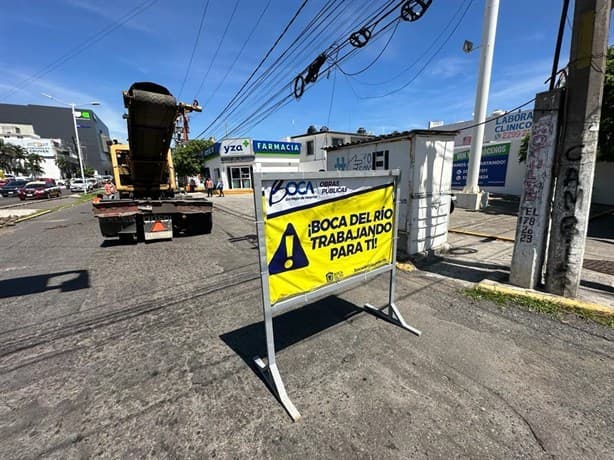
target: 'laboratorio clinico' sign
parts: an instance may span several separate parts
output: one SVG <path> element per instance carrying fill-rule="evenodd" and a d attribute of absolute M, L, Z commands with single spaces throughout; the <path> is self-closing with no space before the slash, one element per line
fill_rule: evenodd
<path fill-rule="evenodd" d="M 317 179 L 313 178 L 262 180 L 262 199 L 269 299 L 271 305 L 294 296 L 300 295 L 391 263 L 392 259 L 395 210 L 394 206 L 395 184 L 392 176 Z"/>

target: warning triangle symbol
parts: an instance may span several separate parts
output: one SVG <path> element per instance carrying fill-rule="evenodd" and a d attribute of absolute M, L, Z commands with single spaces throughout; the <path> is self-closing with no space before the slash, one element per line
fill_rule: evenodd
<path fill-rule="evenodd" d="M 156 220 L 151 229 L 150 232 L 158 232 L 165 231 L 168 229 L 167 228 L 160 220 Z"/>
<path fill-rule="evenodd" d="M 303 249 L 295 229 L 290 222 L 286 228 L 281 238 L 281 240 L 269 264 L 269 274 L 272 275 L 309 266 L 309 262 Z"/>

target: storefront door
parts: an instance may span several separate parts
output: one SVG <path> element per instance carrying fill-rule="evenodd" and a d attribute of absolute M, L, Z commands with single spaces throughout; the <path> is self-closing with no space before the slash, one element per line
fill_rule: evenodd
<path fill-rule="evenodd" d="M 240 188 L 247 189 L 252 189 L 252 166 L 239 166 L 237 167 L 228 167 L 228 177 L 230 178 L 230 182 L 229 187 L 232 189 L 236 189 Z"/>

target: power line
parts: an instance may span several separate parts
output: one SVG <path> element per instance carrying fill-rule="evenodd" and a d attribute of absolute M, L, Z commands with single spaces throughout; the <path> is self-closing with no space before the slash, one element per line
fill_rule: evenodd
<path fill-rule="evenodd" d="M 379 59 L 383 54 L 388 47 L 398 28 L 399 22 L 400 24 L 400 19 L 396 19 L 395 22 L 394 28 L 391 33 L 387 41 L 384 46 L 373 60 L 366 66 L 360 70 L 355 72 L 349 73 L 345 71 L 337 64 L 337 68 L 345 75 L 349 77 L 350 76 L 355 76 L 360 74 L 366 71 L 374 65 Z"/>
<path fill-rule="evenodd" d="M 277 102 L 275 102 L 276 98 L 282 94 L 289 85 L 287 84 L 263 102 L 251 113 L 234 127 L 230 131 L 228 135 L 246 128 L 248 126 L 252 127 L 256 125 L 265 118 L 291 101 L 292 95 L 287 95 Z M 325 53 L 321 53 L 317 61 L 313 61 L 304 71 L 309 78 L 317 79 L 317 75 L 326 73 L 334 66 L 350 56 L 358 49 L 354 48 L 346 53 L 340 58 L 336 58 L 326 69 L 321 70 L 322 64 L 329 58 L 322 59 Z M 367 26 L 378 25 L 384 17 L 388 16 L 395 10 L 391 9 L 385 10 L 395 1 L 390 1 L 383 7 L 379 8 L 377 12 L 382 17 L 371 16 L 364 22 Z M 346 38 L 341 45 L 337 45 L 338 41 L 335 42 L 327 48 L 330 57 L 333 52 L 338 53 L 338 51 L 349 45 Z M 370 38 L 374 38 L 393 25 L 399 19 L 396 17 L 385 26 L 371 35 Z M 403 9 L 407 14 L 406 6 L 413 3 L 411 1 L 399 2 L 395 7 L 403 5 Z M 430 2 L 426 2 L 421 5 L 430 5 Z M 425 6 L 421 13 L 427 10 Z M 236 106 L 233 110 L 237 110 Z"/>
<path fill-rule="evenodd" d="M 209 0 L 206 0 L 203 11 L 202 13 L 198 30 L 192 49 L 188 64 L 181 86 L 178 95 L 179 100 L 182 93 L 188 76 L 190 71 L 193 60 L 197 47 L 202 30 L 208 7 L 209 3 Z"/>
<path fill-rule="evenodd" d="M 228 76 L 233 69 L 236 63 L 242 54 L 246 46 L 250 41 L 254 33 L 257 29 L 265 13 L 268 9 L 271 3 L 271 0 L 269 0 L 260 14 L 252 29 L 244 42 L 235 58 L 232 63 L 227 70 L 221 81 L 219 82 L 217 86 L 210 94 L 204 105 L 207 106 L 209 101 L 216 95 L 219 89 L 226 80 Z"/>
<path fill-rule="evenodd" d="M 207 70 L 195 94 L 194 99 L 197 99 L 204 84 L 216 59 L 223 42 L 225 38 L 231 23 L 237 10 L 240 0 L 236 0 L 233 10 L 224 30 L 223 34 L 216 50 L 213 57 L 210 62 Z"/>
<path fill-rule="evenodd" d="M 334 71 L 333 76 L 333 82 L 330 101 L 328 114 L 327 121 L 327 126 L 331 125 L 330 124 L 330 120 L 333 104 L 336 82 L 337 73 L 338 72 Z"/>
<path fill-rule="evenodd" d="M 323 8 L 318 14 L 299 34 L 291 44 L 272 62 L 268 66 L 258 77 L 236 93 L 233 103 L 234 108 L 230 109 L 230 103 L 224 111 L 224 115 L 228 117 L 244 102 L 251 97 L 256 97 L 257 93 L 256 90 L 262 86 L 266 78 L 275 71 L 275 76 L 283 73 L 278 71 L 286 66 L 284 57 L 291 48 L 302 38 L 306 31 L 315 31 L 317 27 L 314 20 L 319 16 L 337 0 L 329 0 Z M 275 86 L 271 83 L 269 89 Z M 309 37 L 305 36 L 304 41 Z M 334 13 L 334 9 L 329 13 Z"/>
<path fill-rule="evenodd" d="M 358 50 L 364 46 L 373 38 L 383 32 L 391 26 L 400 18 L 407 21 L 412 22 L 422 17 L 431 4 L 431 0 L 406 0 L 399 3 L 384 13 L 378 18 L 372 18 L 368 25 L 351 34 L 348 40 L 335 48 L 329 47 L 329 49 L 321 54 L 309 65 L 307 70 L 296 76 L 294 82 L 294 94 L 296 98 L 300 98 L 304 91 L 306 85 L 315 82 L 322 66 L 325 60 L 323 57 L 327 57 L 333 54 L 327 51 L 332 49 L 337 57 L 342 48 L 350 46 L 354 47 L 340 58 L 336 58 L 329 68 L 348 58 Z M 398 17 L 396 17 L 383 27 L 374 33 L 375 27 L 386 17 L 396 10 L 401 5 L 401 11 Z M 413 9 L 419 7 L 418 11 Z"/>
<path fill-rule="evenodd" d="M 226 116 L 230 115 L 240 107 L 238 106 L 243 103 L 252 95 L 260 101 L 264 98 L 260 95 L 254 96 L 254 89 L 262 84 L 267 74 L 280 59 L 289 52 L 303 34 L 307 31 L 314 32 L 318 26 L 324 24 L 324 20 L 320 21 L 317 25 L 312 28 L 310 27 L 331 5 L 327 4 L 312 20 L 307 28 L 294 41 L 261 76 L 254 82 L 250 88 L 250 94 L 241 95 L 242 97 L 230 112 L 224 111 Z M 366 19 L 363 20 L 359 23 L 372 24 L 376 21 L 378 15 L 386 14 L 386 9 L 396 1 L 394 0 L 390 0 L 384 5 L 377 8 L 376 12 L 368 15 Z M 271 97 L 263 104 L 261 104 L 260 108 L 255 111 L 254 114 L 259 113 L 259 111 L 268 111 L 268 105 L 271 104 Z M 338 39 L 326 49 L 336 48 L 340 49 L 343 47 L 335 45 L 341 40 Z M 337 30 L 336 26 L 326 27 L 326 30 Z M 347 39 L 347 33 L 345 33 L 343 39 L 344 43 Z M 245 120 L 238 125 L 241 126 L 250 120 Z M 275 87 L 272 82 L 268 83 L 269 87 Z M 328 21 L 330 22 L 334 22 L 334 18 Z M 307 42 L 307 37 L 305 37 L 304 42 Z M 282 67 L 287 68 L 286 63 Z M 402 5 L 399 2 L 397 6 Z M 337 5 L 336 9 L 341 5 Z M 328 15 L 329 19 L 332 15 Z"/>
<path fill-rule="evenodd" d="M 223 111 L 226 117 L 231 116 L 235 111 L 251 97 L 261 100 L 265 97 L 256 92 L 264 83 L 268 76 L 272 74 L 274 70 L 290 66 L 286 62 L 290 57 L 288 53 L 297 43 L 305 45 L 302 52 L 304 52 L 310 44 L 308 40 L 312 34 L 317 34 L 318 28 L 322 27 L 325 30 L 324 24 L 328 17 L 329 22 L 334 21 L 334 12 L 347 0 L 342 0 L 336 7 L 331 10 L 330 9 L 337 0 L 329 0 L 326 5 L 322 8 L 284 51 L 263 71 L 261 75 L 248 85 L 235 101 L 233 109 L 227 108 Z M 277 81 L 271 81 L 268 85 L 269 88 L 274 88 L 282 81 L 286 78 L 282 72 L 276 72 Z M 296 52 L 296 57 L 298 57 L 300 52 Z M 275 80 L 275 74 L 272 78 Z"/>
<path fill-rule="evenodd" d="M 435 46 L 438 41 L 443 37 L 445 33 L 452 25 L 456 18 L 463 10 L 466 0 L 464 2 L 459 4 L 459 7 L 451 17 L 447 24 L 443 27 L 438 35 L 417 59 L 404 68 L 399 72 L 393 76 L 383 81 L 377 82 L 364 82 L 356 80 L 357 83 L 368 86 L 379 86 L 384 85 L 393 81 L 418 64 Z M 468 0 L 470 5 L 474 0 Z"/>
<path fill-rule="evenodd" d="M 202 132 L 197 135 L 196 138 L 200 137 L 210 128 L 212 124 L 216 122 L 234 101 L 260 68 L 285 35 L 300 13 L 308 2 L 310 0 L 304 0 L 300 6 L 286 25 L 281 34 L 277 38 L 271 47 L 256 67 L 252 72 L 246 81 L 235 95 L 226 106 L 215 119 L 211 122 L 209 126 L 205 128 Z"/>
<path fill-rule="evenodd" d="M 145 0 L 134 8 L 120 21 L 104 28 L 87 39 L 81 44 L 64 54 L 57 59 L 40 70 L 33 75 L 21 81 L 12 89 L 0 96 L 0 100 L 4 100 L 21 90 L 25 87 L 41 78 L 59 67 L 91 46 L 97 43 L 103 38 L 107 36 L 123 25 L 155 4 L 159 0 Z"/>
<path fill-rule="evenodd" d="M 310 35 L 315 35 L 315 40 L 325 43 L 333 38 L 326 38 L 326 35 L 331 36 L 338 30 L 347 26 L 352 18 L 345 19 L 341 25 L 332 25 L 335 21 L 335 13 L 343 4 L 345 0 L 332 8 L 332 2 L 328 2 L 284 52 L 251 84 L 236 102 L 234 108 L 224 113 L 227 118 L 244 103 L 251 98 L 261 101 L 266 97 L 255 91 L 264 84 L 264 82 L 272 70 L 293 68 L 293 62 L 301 58 L 301 55 L 307 53 L 307 48 L 322 49 L 317 42 L 310 40 Z M 383 7 L 378 7 L 374 13 L 366 12 L 371 2 L 367 0 L 358 10 L 364 18 L 359 19 L 359 24 L 366 23 L 375 17 L 375 13 L 379 14 L 397 0 L 389 0 Z M 271 81 L 267 81 L 267 88 L 274 88 L 289 76 L 281 72 L 275 72 Z M 285 56 L 295 45 L 299 42 L 297 49 L 293 54 L 292 64 L 287 62 L 291 55 Z M 355 25 L 341 36 L 345 39 L 356 26 Z M 262 107 L 271 102 L 268 100 Z M 338 37 L 333 43 L 339 42 Z M 318 32 L 320 27 L 323 32 Z M 293 69 L 288 72 L 295 72 Z"/>
<path fill-rule="evenodd" d="M 446 38 L 437 49 L 426 62 L 410 80 L 406 83 L 400 87 L 390 91 L 382 95 L 374 96 L 370 96 L 360 97 L 360 99 L 376 99 L 386 97 L 396 93 L 404 89 L 416 80 L 422 73 L 430 64 L 448 42 L 456 31 L 460 25 L 473 1 L 471 0 L 463 12 L 459 20 L 454 27 L 450 32 Z"/>
<path fill-rule="evenodd" d="M 518 110 L 528 105 L 536 100 L 536 98 L 533 98 L 514 108 L 504 112 L 504 113 L 475 124 L 468 126 L 467 126 L 460 128 L 460 129 L 464 130 L 473 128 L 494 121 Z"/>

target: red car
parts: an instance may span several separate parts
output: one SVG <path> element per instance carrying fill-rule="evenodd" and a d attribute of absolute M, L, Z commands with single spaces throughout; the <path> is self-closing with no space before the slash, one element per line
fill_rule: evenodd
<path fill-rule="evenodd" d="M 36 181 L 27 183 L 24 187 L 19 190 L 18 195 L 21 200 L 42 198 L 46 198 L 57 197 L 61 196 L 61 192 L 59 188 L 55 184 L 55 182 L 50 182 Z"/>

